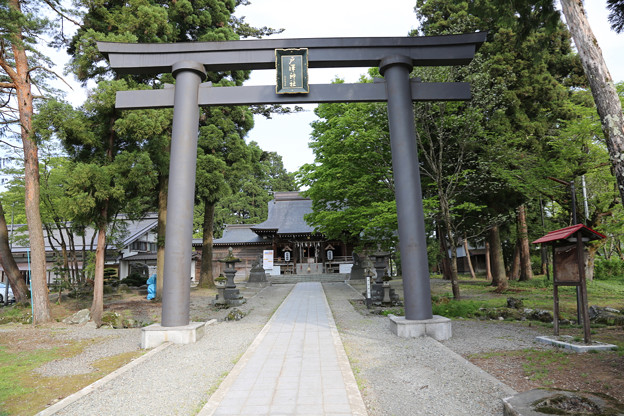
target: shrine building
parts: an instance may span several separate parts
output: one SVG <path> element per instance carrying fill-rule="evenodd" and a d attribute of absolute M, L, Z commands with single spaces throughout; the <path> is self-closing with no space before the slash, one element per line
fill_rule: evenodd
<path fill-rule="evenodd" d="M 264 260 L 266 275 L 282 275 L 286 274 L 307 275 L 315 275 L 331 273 L 349 273 L 353 262 L 352 252 L 354 247 L 337 240 L 329 240 L 305 222 L 304 216 L 312 212 L 312 200 L 304 197 L 297 192 L 275 192 L 273 200 L 268 203 L 268 219 L 260 224 L 230 224 L 226 226 L 222 237 L 213 241 L 213 275 L 218 276 L 223 272 L 224 264 L 217 261 L 227 256 L 228 248 L 232 247 L 234 256 L 242 260 L 237 265 L 237 279 L 247 278 L 254 261 Z M 193 245 L 197 253 L 201 253 L 202 247 L 201 239 L 194 239 Z M 267 270 L 267 256 L 272 260 L 272 268 Z"/>

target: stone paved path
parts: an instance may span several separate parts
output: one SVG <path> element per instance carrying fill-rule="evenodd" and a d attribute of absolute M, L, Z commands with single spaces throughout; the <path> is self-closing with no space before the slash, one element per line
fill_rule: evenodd
<path fill-rule="evenodd" d="M 253 415 L 318 415 L 335 416 L 366 415 L 366 409 L 358 389 L 320 282 L 298 283 L 231 372 L 201 411 L 200 416 Z"/>

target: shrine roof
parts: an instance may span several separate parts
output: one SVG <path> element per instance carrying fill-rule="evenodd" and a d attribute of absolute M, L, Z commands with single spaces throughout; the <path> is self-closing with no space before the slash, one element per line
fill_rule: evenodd
<path fill-rule="evenodd" d="M 268 244 L 271 242 L 264 239 L 252 231 L 250 228 L 256 226 L 253 224 L 227 224 L 224 230 L 222 237 L 213 241 L 213 245 L 217 246 L 219 245 L 264 244 Z"/>
<path fill-rule="evenodd" d="M 297 192 L 276 192 L 274 196 L 275 199 L 269 202 L 268 211 L 268 219 L 262 223 L 252 227 L 251 230 L 259 234 L 275 233 L 278 234 L 307 234 L 314 233 L 314 228 L 307 224 L 303 216 L 312 212 L 312 200 L 302 196 Z"/>
<path fill-rule="evenodd" d="M 544 236 L 534 241 L 533 240 L 533 244 L 537 244 L 541 243 L 552 242 L 560 240 L 564 240 L 568 238 L 580 230 L 583 234 L 583 237 L 587 237 L 590 240 L 604 239 L 606 236 L 589 228 L 582 224 L 578 224 L 572 226 L 552 231 L 548 233 Z"/>

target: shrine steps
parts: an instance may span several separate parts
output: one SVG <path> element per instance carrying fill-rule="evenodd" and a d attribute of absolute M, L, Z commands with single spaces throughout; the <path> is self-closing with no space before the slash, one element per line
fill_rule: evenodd
<path fill-rule="evenodd" d="M 332 274 L 304 274 L 296 275 L 298 274 L 280 275 L 279 276 L 275 275 L 267 276 L 267 279 L 273 284 L 292 284 L 302 282 L 319 282 L 323 283 L 336 282 L 343 282 L 349 279 L 349 274 L 330 273 Z"/>

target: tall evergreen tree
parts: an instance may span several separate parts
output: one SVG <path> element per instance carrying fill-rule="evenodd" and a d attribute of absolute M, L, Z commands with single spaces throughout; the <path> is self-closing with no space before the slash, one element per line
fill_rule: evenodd
<path fill-rule="evenodd" d="M 243 19 L 231 18 L 236 6 L 246 4 L 245 0 L 209 0 L 172 2 L 156 0 L 133 0 L 127 1 L 89 2 L 84 25 L 72 41 L 69 50 L 73 57 L 71 64 L 73 71 L 83 80 L 114 76 L 95 47 L 95 41 L 154 42 L 219 41 L 236 40 L 240 37 L 259 37 L 276 32 L 270 28 L 252 28 Z M 232 165 L 239 152 L 229 153 L 227 147 L 220 146 L 210 147 L 210 142 L 219 141 L 222 136 L 231 142 L 238 141 L 235 147 L 245 146 L 244 137 L 253 124 L 253 119 L 249 110 L 222 107 L 201 110 L 200 121 L 200 150 L 198 154 L 198 180 L 202 183 L 204 177 L 219 178 L 222 173 L 222 165 Z M 210 251 L 206 245 L 212 234 L 212 208 L 218 199 L 227 194 L 227 187 L 217 181 L 208 183 L 198 195 L 208 210 L 204 223 L 205 242 L 204 251 Z M 226 85 L 240 85 L 249 76 L 247 71 L 208 72 L 207 79 L 216 87 Z M 174 82 L 169 73 L 157 76 L 142 76 L 124 77 L 138 83 L 148 84 L 155 88 L 162 88 L 164 84 Z M 161 174 L 159 194 L 159 217 L 164 220 L 165 201 L 164 190 L 167 186 L 165 176 Z M 161 250 L 164 239 L 164 221 L 159 221 L 159 246 Z M 159 154 L 167 154 L 167 141 L 160 141 L 159 150 L 152 146 Z M 158 277 L 158 287 L 162 282 L 162 276 Z M 207 143 L 209 148 L 202 149 Z M 159 160 L 153 154 L 152 159 Z M 208 188 L 213 192 L 208 194 Z"/>
<path fill-rule="evenodd" d="M 445 34 L 473 30 L 490 30 L 490 39 L 479 51 L 470 69 L 471 75 L 467 78 L 473 83 L 474 105 L 484 111 L 482 121 L 485 134 L 474 149 L 477 158 L 474 168 L 478 173 L 479 182 L 473 182 L 472 195 L 465 196 L 469 200 L 486 202 L 490 209 L 479 213 L 479 221 L 496 232 L 500 232 L 502 222 L 507 220 L 517 207 L 543 189 L 553 187 L 546 179 L 556 166 L 571 159 L 556 144 L 559 134 L 558 125 L 573 116 L 570 110 L 571 86 L 580 86 L 584 81 L 578 60 L 573 53 L 569 34 L 549 2 L 535 2 L 531 8 L 522 2 L 512 2 L 512 6 L 500 7 L 496 0 L 453 2 L 442 0 L 418 0 L 417 13 L 424 34 Z M 524 269 L 530 267 L 530 262 L 524 261 Z M 524 270 L 525 275 L 530 276 L 530 270 Z M 523 243 L 526 248 L 528 241 L 525 237 Z M 501 238 L 491 238 L 494 243 Z"/>
<path fill-rule="evenodd" d="M 51 102 L 41 111 L 39 123 L 46 119 L 48 128 L 40 129 L 40 135 L 56 134 L 63 142 L 66 150 L 73 162 L 72 173 L 65 181 L 65 196 L 74 202 L 66 205 L 72 218 L 80 224 L 93 225 L 97 232 L 97 242 L 93 282 L 94 294 L 90 315 L 99 327 L 103 311 L 103 277 L 109 225 L 121 211 L 133 219 L 140 217 L 150 206 L 150 193 L 156 181 L 152 162 L 146 152 L 141 151 L 142 141 L 137 139 L 133 129 L 126 128 L 128 123 L 133 124 L 133 119 L 116 118 L 114 105 L 116 92 L 127 89 L 127 83 L 122 80 L 100 82 L 80 110 L 74 110 L 70 105 Z"/>
<path fill-rule="evenodd" d="M 33 318 L 33 323 L 43 323 L 51 320 L 50 309 L 46 278 L 46 260 L 43 231 L 39 208 L 40 199 L 39 178 L 39 145 L 33 137 L 32 118 L 35 111 L 36 96 L 49 95 L 50 91 L 48 81 L 57 75 L 51 70 L 53 66 L 51 60 L 41 52 L 37 45 L 41 38 L 53 38 L 60 30 L 46 15 L 58 15 L 61 19 L 73 21 L 68 12 L 62 8 L 58 0 L 41 1 L 9 0 L 1 0 L 0 5 L 0 99 L 3 103 L 0 107 L 0 131 L 8 136 L 14 133 L 12 129 L 18 130 L 23 149 L 24 161 L 25 195 L 25 207 L 30 241 Z"/>

